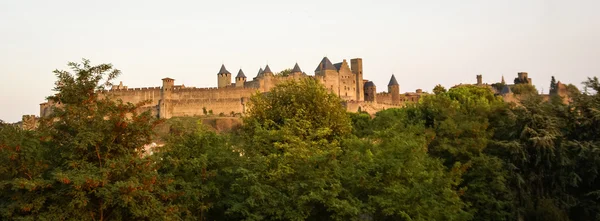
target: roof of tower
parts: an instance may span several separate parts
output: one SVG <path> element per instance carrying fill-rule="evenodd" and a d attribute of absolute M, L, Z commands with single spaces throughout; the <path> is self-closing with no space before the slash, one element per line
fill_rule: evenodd
<path fill-rule="evenodd" d="M 326 58 L 325 56 L 319 64 L 315 71 L 332 70 L 338 70 L 335 67 L 327 57 Z"/>
<path fill-rule="evenodd" d="M 242 69 L 240 69 L 236 77 L 237 78 L 246 78 L 245 74 L 243 73 Z"/>
<path fill-rule="evenodd" d="M 342 63 L 343 62 L 341 62 L 333 64 L 337 71 L 339 71 L 341 69 Z"/>
<path fill-rule="evenodd" d="M 375 82 L 369 81 L 365 83 L 364 86 L 365 87 L 376 87 L 374 83 Z"/>
<path fill-rule="evenodd" d="M 266 65 L 266 66 L 263 72 L 261 73 L 273 73 L 270 69 L 269 65 Z"/>
<path fill-rule="evenodd" d="M 391 78 L 388 84 L 388 86 L 399 85 L 393 73 L 391 77 Z"/>
<path fill-rule="evenodd" d="M 505 84 L 505 80 L 503 75 L 502 74 L 501 83 L 504 84 Z"/>
<path fill-rule="evenodd" d="M 231 74 L 225 67 L 223 63 L 218 73 L 219 74 Z"/>
<path fill-rule="evenodd" d="M 302 73 L 302 72 L 297 62 L 294 67 L 291 72 L 291 73 L 295 73 L 299 72 Z"/>
<path fill-rule="evenodd" d="M 263 70 L 264 69 L 260 68 L 257 74 L 257 77 L 259 77 L 263 75 Z"/>
<path fill-rule="evenodd" d="M 512 92 L 511 88 L 507 85 L 505 85 L 501 91 L 500 94 L 503 94 L 501 95 L 512 93 Z"/>

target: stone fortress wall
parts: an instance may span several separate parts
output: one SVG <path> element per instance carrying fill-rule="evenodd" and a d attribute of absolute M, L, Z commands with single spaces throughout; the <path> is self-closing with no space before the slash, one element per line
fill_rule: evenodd
<path fill-rule="evenodd" d="M 373 82 L 363 79 L 362 58 L 353 58 L 349 64 L 345 59 L 341 62 L 334 64 L 325 56 L 318 65 L 313 75 L 308 75 L 296 64 L 288 75 L 273 74 L 268 65 L 263 69 L 261 68 L 255 77 L 250 80 L 245 76 L 244 72 L 240 69 L 235 77 L 222 65 L 217 75 L 217 88 L 205 88 L 187 87 L 183 85 L 175 85 L 175 80 L 170 78 L 162 78 L 162 86 L 158 87 L 129 88 L 121 83 L 114 86 L 109 90 L 101 92 L 102 96 L 108 96 L 114 99 L 119 99 L 125 102 L 137 103 L 147 101 L 140 111 L 149 111 L 157 117 L 167 119 L 172 117 L 183 116 L 224 115 L 228 116 L 243 114 L 247 109 L 247 101 L 253 94 L 267 92 L 278 84 L 286 81 L 307 78 L 315 78 L 333 93 L 337 95 L 344 101 L 344 105 L 348 111 L 353 112 L 360 110 L 373 114 L 384 109 L 403 106 L 406 102 L 416 102 L 424 93 L 407 93 L 400 95 L 398 83 L 393 75 L 388 86 L 388 92 L 377 93 Z M 40 104 L 40 117 L 48 116 L 56 104 L 47 102 Z"/>
<path fill-rule="evenodd" d="M 315 78 L 320 82 L 331 92 L 339 96 L 344 102 L 344 107 L 350 112 L 364 111 L 373 114 L 384 109 L 401 107 L 409 103 L 418 102 L 421 97 L 428 95 L 418 88 L 415 92 L 400 93 L 400 87 L 394 75 L 391 76 L 386 92 L 377 92 L 377 87 L 373 82 L 363 78 L 362 58 L 351 59 L 349 64 L 345 59 L 341 62 L 334 64 L 325 56 L 318 64 L 313 75 L 308 75 L 296 64 L 287 75 L 275 74 L 271 71 L 269 66 L 260 69 L 256 76 L 248 80 L 241 68 L 235 77 L 222 65 L 217 75 L 217 87 L 209 88 L 186 87 L 185 85 L 175 85 L 175 80 L 170 78 L 162 78 L 162 86 L 158 87 L 129 88 L 121 83 L 114 86 L 109 90 L 101 92 L 101 96 L 108 96 L 114 99 L 120 99 L 125 102 L 138 103 L 144 101 L 148 101 L 139 111 L 150 111 L 155 117 L 168 119 L 172 117 L 214 115 L 228 116 L 244 114 L 247 110 L 247 101 L 254 93 L 264 93 L 282 82 L 307 78 Z M 494 93 L 501 96 L 508 102 L 518 102 L 519 97 L 512 93 L 511 86 L 502 79 L 501 83 L 506 86 L 500 90 L 482 82 L 482 76 L 477 74 L 477 84 L 462 84 L 454 86 L 473 85 L 490 88 Z M 40 117 L 49 116 L 56 104 L 47 102 L 40 104 Z M 519 72 L 514 84 L 531 84 L 531 80 L 525 72 Z M 558 81 L 559 94 L 563 97 L 566 93 L 565 86 Z M 30 122 L 30 115 L 26 118 Z"/>

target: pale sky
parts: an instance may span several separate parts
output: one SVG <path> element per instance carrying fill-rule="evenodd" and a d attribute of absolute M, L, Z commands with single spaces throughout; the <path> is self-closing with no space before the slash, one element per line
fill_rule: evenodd
<path fill-rule="evenodd" d="M 402 93 L 420 88 L 429 92 L 437 83 L 447 87 L 462 83 L 475 83 L 477 74 L 482 74 L 484 82 L 498 82 L 503 74 L 508 82 L 512 81 L 520 71 L 528 72 L 537 88 L 547 93 L 551 75 L 563 82 L 580 86 L 587 77 L 600 76 L 600 0 L 492 0 L 346 1 L 262 1 L 203 1 L 105 0 L 101 1 L 63 0 L 44 1 L 20 0 L 0 0 L 0 96 L 0 119 L 9 122 L 18 122 L 25 113 L 39 115 L 39 105 L 52 91 L 55 79 L 53 69 L 65 69 L 67 62 L 89 58 L 94 64 L 111 63 L 124 73 L 117 79 L 130 87 L 160 86 L 163 77 L 174 78 L 176 84 L 200 87 L 216 87 L 218 71 L 222 62 L 234 75 L 241 67 L 249 78 L 254 77 L 259 69 L 268 63 L 274 72 L 291 67 L 298 62 L 303 71 L 311 75 L 323 56 L 328 56 L 333 63 L 357 57 L 363 58 L 364 77 L 376 83 L 378 91 L 384 91 L 392 73 L 396 75 Z"/>

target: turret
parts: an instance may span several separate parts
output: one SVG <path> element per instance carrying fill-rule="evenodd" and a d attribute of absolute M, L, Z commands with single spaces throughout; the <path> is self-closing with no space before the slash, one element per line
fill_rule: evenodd
<path fill-rule="evenodd" d="M 264 76 L 273 76 L 273 73 L 270 68 L 269 65 L 266 65 L 266 66 L 263 72 L 262 72 Z"/>
<path fill-rule="evenodd" d="M 364 83 L 364 101 L 368 101 L 375 102 L 376 100 L 376 85 L 371 81 L 367 81 L 369 82 Z"/>
<path fill-rule="evenodd" d="M 392 104 L 399 104 L 400 97 L 399 86 L 399 85 L 394 75 L 392 75 L 390 80 L 388 84 L 388 93 L 392 94 L 391 95 L 392 100 Z"/>
<path fill-rule="evenodd" d="M 259 78 L 263 76 L 263 70 L 261 67 L 258 72 L 256 77 L 253 78 L 255 79 Z"/>
<path fill-rule="evenodd" d="M 174 79 L 168 78 L 163 78 L 162 81 L 162 90 L 165 91 L 171 91 L 173 89 L 174 85 Z"/>
<path fill-rule="evenodd" d="M 337 70 L 330 60 L 326 57 L 324 57 L 315 70 L 315 75 L 321 75 L 323 76 L 329 73 L 337 73 Z"/>
<path fill-rule="evenodd" d="M 171 117 L 168 110 L 171 108 L 170 102 L 172 91 L 174 87 L 174 79 L 168 78 L 163 78 L 162 80 L 161 97 L 159 103 L 159 118 L 166 119 L 170 118 Z"/>
<path fill-rule="evenodd" d="M 532 84 L 532 82 L 531 78 L 528 78 L 528 73 L 526 72 L 518 72 L 518 78 L 515 78 L 514 83 L 517 84 Z"/>
<path fill-rule="evenodd" d="M 225 68 L 224 64 L 223 64 L 220 69 L 220 70 L 217 75 L 218 75 L 218 88 L 224 88 L 230 85 L 231 85 L 231 73 Z"/>
<path fill-rule="evenodd" d="M 291 74 L 294 75 L 301 75 L 302 73 L 302 72 L 298 64 L 299 63 L 296 63 L 291 71 Z"/>
<path fill-rule="evenodd" d="M 477 85 L 482 85 L 483 84 L 482 81 L 482 75 L 476 75 L 477 81 Z"/>
<path fill-rule="evenodd" d="M 240 69 L 235 79 L 236 81 L 236 87 L 244 87 L 244 83 L 246 82 L 246 77 L 243 72 L 242 69 Z"/>
<path fill-rule="evenodd" d="M 352 72 L 355 76 L 356 88 L 356 97 L 357 101 L 362 101 L 366 99 L 364 96 L 365 94 L 365 90 L 363 89 L 367 88 L 363 86 L 363 74 L 362 59 L 360 58 L 353 58 L 355 59 L 351 59 L 351 68 Z M 375 86 L 374 83 L 373 86 Z"/>
<path fill-rule="evenodd" d="M 340 93 L 339 88 L 339 76 L 338 72 L 336 68 L 327 57 L 324 57 L 321 61 L 318 66 L 315 70 L 315 76 L 320 78 L 325 87 L 337 95 L 341 94 Z"/>

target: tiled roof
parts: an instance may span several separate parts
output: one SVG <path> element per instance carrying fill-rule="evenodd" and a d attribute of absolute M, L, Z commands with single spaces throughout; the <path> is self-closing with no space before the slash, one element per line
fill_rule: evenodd
<path fill-rule="evenodd" d="M 298 73 L 298 72 L 302 73 L 302 72 L 298 64 L 296 63 L 294 67 L 291 72 L 292 73 Z"/>
<path fill-rule="evenodd" d="M 368 82 L 364 84 L 365 89 L 366 88 L 371 87 L 376 87 L 374 83 L 372 81 L 368 81 Z"/>
<path fill-rule="evenodd" d="M 392 73 L 392 76 L 388 84 L 388 86 L 399 85 L 394 75 Z"/>
<path fill-rule="evenodd" d="M 236 77 L 237 78 L 246 78 L 245 74 L 243 73 L 242 69 L 240 69 Z"/>
<path fill-rule="evenodd" d="M 263 72 L 261 73 L 273 73 L 270 69 L 269 65 L 266 65 L 266 66 Z"/>
<path fill-rule="evenodd" d="M 225 67 L 223 63 L 222 65 L 219 72 L 217 73 L 220 74 L 231 74 Z"/>
<path fill-rule="evenodd" d="M 332 70 L 337 70 L 331 62 L 327 57 L 324 57 L 320 63 L 319 64 L 315 71 Z"/>

